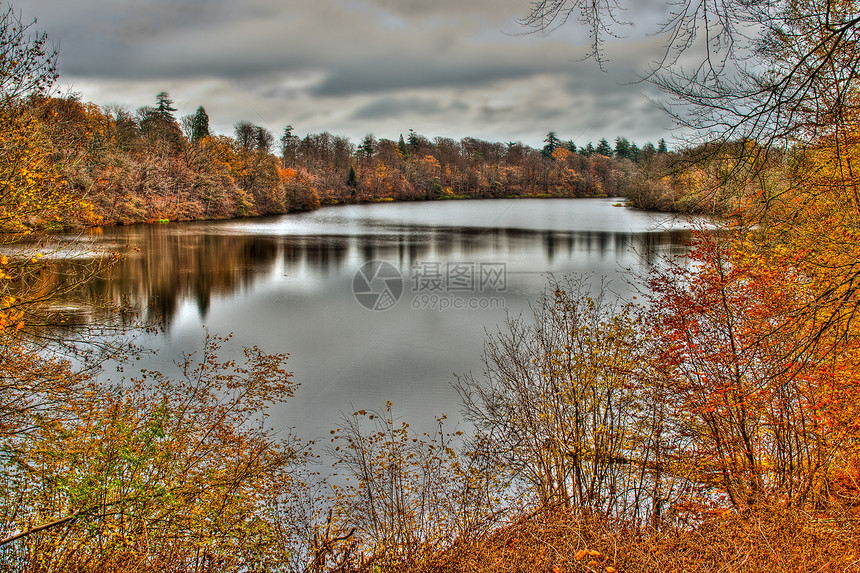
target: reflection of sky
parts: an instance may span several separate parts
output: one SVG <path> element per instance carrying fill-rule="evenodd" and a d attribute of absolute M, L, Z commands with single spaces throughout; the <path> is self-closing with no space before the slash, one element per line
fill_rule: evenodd
<path fill-rule="evenodd" d="M 107 229 L 102 237 L 107 243 L 133 243 L 141 248 L 123 263 L 122 276 L 99 283 L 99 289 L 113 297 L 128 299 L 151 319 L 165 318 L 167 332 L 138 341 L 162 351 L 146 368 L 169 368 L 179 351 L 200 346 L 204 325 L 212 333 L 233 333 L 236 347 L 258 345 L 268 352 L 290 352 L 289 367 L 303 385 L 296 397 L 274 417 L 281 426 L 297 425 L 303 433 L 322 434 L 335 422 L 341 410 L 378 407 L 391 399 L 405 415 L 458 417 L 457 397 L 449 385 L 455 374 L 481 370 L 480 357 L 486 329 L 493 330 L 505 320 L 505 309 L 445 311 L 412 308 L 419 296 L 433 295 L 463 299 L 500 298 L 511 315 L 522 313 L 546 285 L 546 274 L 589 273 L 610 278 L 612 291 L 629 294 L 630 271 L 645 269 L 648 253 L 683 252 L 683 231 L 658 231 L 659 216 L 612 207 L 607 200 L 511 200 L 379 205 L 327 208 L 315 213 L 245 221 Z M 481 263 L 505 263 L 506 287 L 445 292 L 416 289 L 410 278 L 424 263 L 463 264 L 477 269 Z M 351 281 L 363 262 L 385 259 L 399 269 L 405 280 L 405 293 L 396 307 L 384 312 L 367 311 L 353 298 Z M 411 222 L 420 208 L 427 209 L 426 226 L 415 226 Z M 305 234 L 313 226 L 319 234 Z"/>
<path fill-rule="evenodd" d="M 611 199 L 581 200 L 572 203 L 565 199 L 533 201 L 518 200 L 478 200 L 384 204 L 346 205 L 283 218 L 268 218 L 256 221 L 229 223 L 221 228 L 222 232 L 260 235 L 355 234 L 415 233 L 441 227 L 445 230 L 455 227 L 471 228 L 524 229 L 547 231 L 572 231 L 635 232 L 678 229 L 688 227 L 688 221 L 667 215 L 617 208 L 607 208 L 624 200 Z"/>

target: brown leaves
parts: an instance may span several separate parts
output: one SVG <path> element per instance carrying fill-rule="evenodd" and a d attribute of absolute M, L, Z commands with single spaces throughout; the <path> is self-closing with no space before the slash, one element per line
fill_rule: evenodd
<path fill-rule="evenodd" d="M 247 349 L 244 364 L 218 361 L 218 347 L 224 340 L 209 336 L 198 359 L 189 355 L 182 378 L 171 378 L 150 371 L 132 385 L 107 386 L 97 383 L 70 385 L 70 367 L 33 356 L 21 367 L 41 383 L 30 390 L 31 401 L 49 395 L 49 365 L 54 367 L 64 392 L 36 411 L 37 404 L 26 404 L 20 418 L 32 427 L 7 466 L 14 469 L 14 488 L 23 496 L 20 502 L 28 509 L 7 526 L 20 529 L 77 512 L 79 517 L 23 541 L 29 552 L 44 563 L 60 563 L 74 555 L 74 562 L 89 563 L 96 570 L 124 560 L 129 571 L 142 562 L 174 562 L 169 568 L 187 567 L 205 550 L 224 567 L 241 568 L 250 553 L 266 554 L 271 561 L 283 558 L 269 527 L 268 505 L 289 491 L 290 475 L 299 447 L 293 442 L 273 439 L 263 422 L 267 406 L 287 399 L 295 389 L 289 372 L 282 368 L 286 355 L 268 355 L 255 348 Z M 41 484 L 40 488 L 28 488 L 29 483 Z M 6 360 L 7 376 L 12 375 Z"/>

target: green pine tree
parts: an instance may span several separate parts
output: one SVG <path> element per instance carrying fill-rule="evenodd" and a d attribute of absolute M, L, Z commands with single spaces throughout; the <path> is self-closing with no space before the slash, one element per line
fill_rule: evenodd
<path fill-rule="evenodd" d="M 605 138 L 602 138 L 599 142 L 598 146 L 594 150 L 596 154 L 602 155 L 606 157 L 612 157 L 613 153 L 611 146 Z"/>
<path fill-rule="evenodd" d="M 173 101 L 169 96 L 167 92 L 163 91 L 156 95 L 157 102 L 156 113 L 163 119 L 171 121 L 176 121 L 172 113 L 178 110 L 173 107 Z"/>
<path fill-rule="evenodd" d="M 193 117 L 192 122 L 192 141 L 197 142 L 210 135 L 209 126 L 209 118 L 204 108 L 200 106 Z"/>
<path fill-rule="evenodd" d="M 545 145 L 542 150 L 542 154 L 546 157 L 550 158 L 555 150 L 562 146 L 561 142 L 554 131 L 550 131 L 544 141 Z"/>
<path fill-rule="evenodd" d="M 409 160 L 409 154 L 407 146 L 402 134 L 401 134 L 399 138 L 398 146 L 398 150 L 401 156 L 405 160 Z"/>
<path fill-rule="evenodd" d="M 370 158 L 374 156 L 376 149 L 376 142 L 375 138 L 373 134 L 369 134 L 364 137 L 361 144 L 357 147 L 356 154 L 359 157 L 366 158 Z"/>
<path fill-rule="evenodd" d="M 618 136 L 615 141 L 615 156 L 619 158 L 625 158 L 630 159 L 631 151 L 631 145 L 628 139 L 624 137 Z"/>

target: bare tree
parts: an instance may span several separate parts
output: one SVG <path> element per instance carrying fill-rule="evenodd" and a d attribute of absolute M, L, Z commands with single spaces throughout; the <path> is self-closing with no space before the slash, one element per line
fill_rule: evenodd
<path fill-rule="evenodd" d="M 654 32 L 664 40 L 664 49 L 645 75 L 670 96 L 666 106 L 681 125 L 696 129 L 707 139 L 754 139 L 766 145 L 804 140 L 819 134 L 823 128 L 844 117 L 848 110 L 856 109 L 856 81 L 860 52 L 856 48 L 860 33 L 860 12 L 856 1 L 814 0 L 787 2 L 780 0 L 668 0 L 666 18 Z M 588 28 L 591 40 L 590 56 L 605 63 L 604 45 L 608 38 L 620 36 L 626 23 L 622 17 L 625 6 L 618 0 L 539 0 L 521 23 L 533 30 L 551 30 L 575 19 Z"/>
<path fill-rule="evenodd" d="M 6 102 L 27 94 L 46 92 L 54 83 L 58 77 L 57 66 L 58 49 L 48 45 L 47 34 L 33 31 L 32 27 L 36 22 L 24 23 L 10 4 L 0 17 L 0 88 L 0 94 L 6 98 Z"/>
<path fill-rule="evenodd" d="M 488 455 L 529 485 L 540 504 L 560 504 L 566 507 L 639 524 L 656 522 L 677 491 L 668 463 L 669 449 L 667 423 L 659 388 L 643 383 L 650 378 L 640 338 L 639 318 L 633 307 L 609 302 L 602 290 L 592 295 L 588 283 L 579 278 L 563 282 L 553 280 L 533 309 L 533 322 L 509 318 L 506 330 L 490 337 L 484 352 L 485 372 L 483 378 L 461 377 L 456 386 L 464 401 L 466 418 L 476 425 Z"/>
<path fill-rule="evenodd" d="M 234 132 L 236 140 L 240 147 L 246 150 L 250 150 L 253 149 L 256 142 L 256 126 L 250 122 L 246 121 L 239 121 L 234 126 Z"/>

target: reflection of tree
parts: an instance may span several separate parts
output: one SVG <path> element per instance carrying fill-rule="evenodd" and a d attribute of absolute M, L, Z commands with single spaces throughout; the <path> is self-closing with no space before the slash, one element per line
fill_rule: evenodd
<path fill-rule="evenodd" d="M 67 310 L 73 305 L 90 310 L 80 313 L 80 320 L 103 320 L 117 308 L 126 310 L 117 316 L 135 318 L 151 325 L 168 326 L 184 302 L 193 301 L 204 318 L 215 296 L 229 296 L 239 291 L 252 289 L 262 280 L 269 280 L 280 262 L 283 266 L 283 274 L 293 280 L 317 279 L 352 274 L 356 261 L 387 260 L 404 270 L 430 260 L 449 262 L 481 262 L 489 256 L 494 262 L 541 252 L 546 261 L 573 260 L 583 256 L 622 259 L 634 251 L 649 265 L 655 253 L 681 249 L 687 234 L 680 232 L 624 233 L 608 232 L 539 231 L 519 229 L 440 228 L 428 227 L 412 234 L 379 234 L 356 237 L 333 235 L 283 237 L 219 234 L 217 225 L 185 228 L 179 233 L 172 227 L 141 227 L 107 230 L 101 238 L 106 244 L 129 245 L 129 252 L 110 274 L 82 286 L 65 301 Z M 69 273 L 59 272 L 54 280 L 65 280 Z"/>

